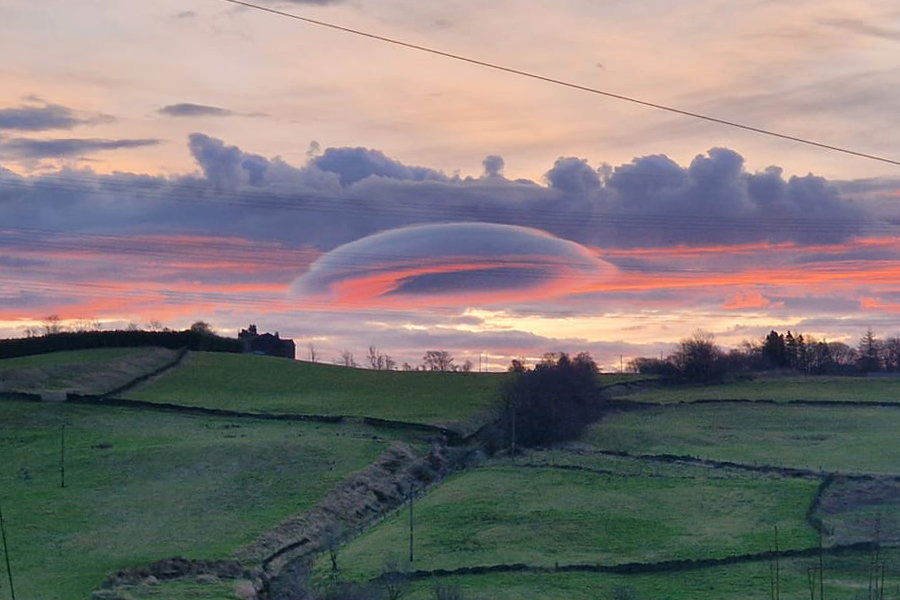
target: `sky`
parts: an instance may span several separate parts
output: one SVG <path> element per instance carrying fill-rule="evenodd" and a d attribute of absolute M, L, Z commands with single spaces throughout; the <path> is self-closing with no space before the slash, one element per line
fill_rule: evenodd
<path fill-rule="evenodd" d="M 900 167 L 717 125 L 405 49 L 214 0 L 137 2 L 0 0 L 0 336 L 16 337 L 54 313 L 68 324 L 94 319 L 107 328 L 158 321 L 177 329 L 202 319 L 227 336 L 250 323 L 296 340 L 300 359 L 312 343 L 323 361 L 350 349 L 361 362 L 368 345 L 415 365 L 427 349 L 449 349 L 460 362 L 486 354 L 491 368 L 549 351 L 588 351 L 611 371 L 633 356 L 656 356 L 701 328 L 727 347 L 761 337 L 773 328 L 854 344 L 867 327 L 886 337 L 900 331 Z M 405 0 L 260 0 L 266 6 L 641 99 L 900 161 L 895 131 L 900 127 L 900 10 L 895 2 L 696 0 L 687 4 L 658 1 L 473 2 Z"/>

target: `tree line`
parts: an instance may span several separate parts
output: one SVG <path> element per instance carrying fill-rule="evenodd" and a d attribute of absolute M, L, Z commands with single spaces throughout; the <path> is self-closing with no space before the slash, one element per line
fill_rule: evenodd
<path fill-rule="evenodd" d="M 343 349 L 333 362 L 339 366 L 352 367 L 358 367 L 362 366 L 374 370 L 387 370 L 453 372 L 471 372 L 473 368 L 473 363 L 467 359 L 460 365 L 450 352 L 445 350 L 429 350 L 424 353 L 421 363 L 414 365 L 408 362 L 403 362 L 401 366 L 388 354 L 384 353 L 374 346 L 369 346 L 366 356 L 362 365 L 357 361 L 353 351 Z M 321 354 L 314 344 L 310 343 L 307 347 L 307 361 L 312 362 L 319 362 Z"/>
<path fill-rule="evenodd" d="M 130 329 L 105 331 L 97 329 L 67 330 L 60 326 L 58 318 L 47 317 L 43 334 L 38 330 L 30 332 L 29 337 L 0 340 L 0 359 L 59 351 L 117 347 L 154 346 L 174 349 L 187 348 L 191 350 L 237 353 L 242 352 L 242 345 L 239 339 L 217 336 L 206 323 L 199 321 L 186 330 L 176 331 L 163 328 L 151 331 L 135 327 Z"/>
<path fill-rule="evenodd" d="M 830 342 L 789 330 L 783 334 L 773 330 L 760 340 L 745 341 L 739 347 L 726 351 L 717 345 L 711 334 L 700 332 L 680 341 L 673 353 L 663 359 L 641 357 L 631 360 L 628 367 L 634 372 L 659 375 L 667 379 L 678 381 L 705 382 L 717 380 L 728 374 L 779 369 L 809 374 L 849 375 L 878 372 L 900 372 L 900 337 L 878 338 L 870 328 L 859 340 L 855 348 L 843 342 Z"/>

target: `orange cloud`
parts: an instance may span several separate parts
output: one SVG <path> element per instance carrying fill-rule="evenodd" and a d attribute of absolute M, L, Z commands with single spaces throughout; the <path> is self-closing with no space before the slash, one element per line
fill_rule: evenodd
<path fill-rule="evenodd" d="M 867 310 L 875 310 L 885 312 L 900 313 L 900 304 L 892 303 L 883 303 L 875 298 L 867 297 L 860 298 L 860 307 Z"/>
<path fill-rule="evenodd" d="M 758 290 L 753 289 L 751 290 L 741 290 L 734 294 L 724 303 L 723 308 L 731 310 L 750 309 L 759 309 L 768 307 L 772 305 L 772 301 L 762 295 Z"/>

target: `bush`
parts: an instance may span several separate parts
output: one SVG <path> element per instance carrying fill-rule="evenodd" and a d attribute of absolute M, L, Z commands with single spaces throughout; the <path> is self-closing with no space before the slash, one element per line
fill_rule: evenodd
<path fill-rule="evenodd" d="M 571 360 L 567 354 L 560 354 L 558 358 L 545 360 L 530 370 L 520 371 L 504 386 L 501 403 L 501 430 L 508 444 L 534 446 L 577 437 L 589 423 L 598 417 L 604 405 L 597 379 L 598 370 L 596 364 L 587 353 L 581 353 Z"/>

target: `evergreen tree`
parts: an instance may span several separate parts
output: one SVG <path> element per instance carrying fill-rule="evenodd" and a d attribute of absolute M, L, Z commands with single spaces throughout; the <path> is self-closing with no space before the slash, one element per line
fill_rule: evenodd
<path fill-rule="evenodd" d="M 785 354 L 785 365 L 796 369 L 798 360 L 798 344 L 797 339 L 788 330 L 784 338 Z"/>
<path fill-rule="evenodd" d="M 873 372 L 881 370 L 882 361 L 881 360 L 881 343 L 875 336 L 870 327 L 858 343 L 858 355 L 857 364 L 860 370 L 864 372 Z"/>
<path fill-rule="evenodd" d="M 773 367 L 782 367 L 787 366 L 787 362 L 785 348 L 785 339 L 773 329 L 766 337 L 763 344 L 762 351 L 763 358 Z"/>

